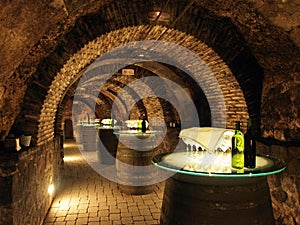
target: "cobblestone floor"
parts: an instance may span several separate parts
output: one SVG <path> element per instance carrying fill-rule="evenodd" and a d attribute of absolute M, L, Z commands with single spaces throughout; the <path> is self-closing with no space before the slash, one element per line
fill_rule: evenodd
<path fill-rule="evenodd" d="M 157 184 L 154 192 L 146 195 L 130 195 L 120 192 L 117 184 L 108 180 L 97 173 L 86 163 L 74 141 L 66 141 L 64 146 L 65 152 L 65 160 L 61 178 L 62 182 L 56 196 L 44 222 L 44 225 L 85 225 L 83 224 L 93 225 L 155 225 L 159 224 L 160 212 L 162 202 L 164 183 Z"/>

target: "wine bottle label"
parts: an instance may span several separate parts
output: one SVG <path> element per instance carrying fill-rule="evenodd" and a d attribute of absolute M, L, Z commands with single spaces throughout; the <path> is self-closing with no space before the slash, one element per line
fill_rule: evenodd
<path fill-rule="evenodd" d="M 244 136 L 239 132 L 238 132 L 233 136 L 232 141 L 232 167 L 236 168 L 241 169 L 244 167 Z"/>
<path fill-rule="evenodd" d="M 235 135 L 234 144 L 235 148 L 240 152 L 242 152 L 244 149 L 244 138 L 242 136 L 238 135 L 236 137 Z"/>
<path fill-rule="evenodd" d="M 142 131 L 142 121 L 140 120 L 138 120 L 138 132 L 141 133 Z"/>

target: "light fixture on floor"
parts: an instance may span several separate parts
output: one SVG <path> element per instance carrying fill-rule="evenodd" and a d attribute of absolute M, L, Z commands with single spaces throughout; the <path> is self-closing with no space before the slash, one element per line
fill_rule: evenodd
<path fill-rule="evenodd" d="M 75 161 L 81 160 L 80 156 L 64 156 L 63 160 L 64 162 Z"/>
<path fill-rule="evenodd" d="M 49 195 L 53 195 L 54 191 L 54 184 L 50 184 L 48 188 L 48 193 Z"/>

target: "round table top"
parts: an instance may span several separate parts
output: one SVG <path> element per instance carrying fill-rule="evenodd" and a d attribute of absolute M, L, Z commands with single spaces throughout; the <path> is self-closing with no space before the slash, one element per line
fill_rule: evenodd
<path fill-rule="evenodd" d="M 231 167 L 231 153 L 218 152 L 210 153 L 203 151 L 198 151 L 194 152 L 190 151 L 185 151 L 183 152 L 164 153 L 154 156 L 152 163 L 156 166 L 162 169 L 182 174 L 186 174 L 194 176 L 201 176 L 224 177 L 232 178 L 237 177 L 254 177 L 265 176 L 282 172 L 286 167 L 285 162 L 279 159 L 272 157 L 268 155 L 264 155 L 256 154 L 256 167 L 252 169 L 249 168 L 237 169 Z"/>
<path fill-rule="evenodd" d="M 100 130 L 112 130 L 117 131 L 122 129 L 124 127 L 120 126 L 116 126 L 118 125 L 113 126 L 109 125 L 100 125 L 95 127 Z"/>
<path fill-rule="evenodd" d="M 146 130 L 146 132 L 142 132 L 138 130 L 116 130 L 114 133 L 114 134 L 121 135 L 138 136 L 142 136 L 147 137 L 157 135 L 162 133 L 162 131 L 154 130 Z"/>

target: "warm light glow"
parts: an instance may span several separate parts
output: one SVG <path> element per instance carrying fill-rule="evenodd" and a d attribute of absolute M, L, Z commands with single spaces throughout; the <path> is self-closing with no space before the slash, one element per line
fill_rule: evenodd
<path fill-rule="evenodd" d="M 54 193 L 54 184 L 50 184 L 48 188 L 48 194 L 51 195 Z"/>
<path fill-rule="evenodd" d="M 63 146 L 64 148 L 68 148 L 76 146 L 76 144 L 72 143 L 64 143 Z"/>
<path fill-rule="evenodd" d="M 68 210 L 69 208 L 69 201 L 65 200 L 62 200 L 59 205 L 59 210 Z"/>
<path fill-rule="evenodd" d="M 155 12 L 155 15 L 158 16 L 160 15 L 160 12 Z"/>
<path fill-rule="evenodd" d="M 78 156 L 67 156 L 66 158 L 66 156 L 63 158 L 64 162 L 73 161 L 79 160 L 82 159 Z"/>

